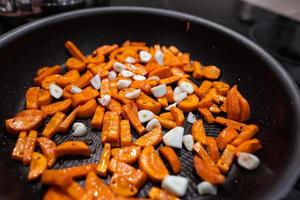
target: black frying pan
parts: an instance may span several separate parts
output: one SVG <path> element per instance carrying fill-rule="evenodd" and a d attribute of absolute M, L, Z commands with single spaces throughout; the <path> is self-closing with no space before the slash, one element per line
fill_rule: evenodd
<path fill-rule="evenodd" d="M 156 9 L 128 7 L 101 8 L 76 11 L 51 17 L 23 26 L 4 35 L 0 39 L 0 64 L 1 68 L 0 79 L 1 96 L 0 103 L 1 122 L 23 108 L 25 88 L 31 85 L 37 69 L 44 65 L 62 64 L 69 57 L 63 45 L 66 40 L 73 40 L 83 52 L 88 53 L 101 44 L 121 43 L 127 39 L 141 41 L 146 41 L 150 44 L 158 43 L 166 45 L 174 44 L 185 52 L 190 52 L 193 59 L 198 59 L 204 64 L 213 64 L 219 66 L 222 70 L 222 80 L 234 84 L 238 84 L 241 92 L 249 100 L 252 110 L 250 122 L 258 123 L 260 127 L 258 138 L 262 140 L 264 148 L 257 153 L 262 163 L 256 171 L 247 171 L 234 164 L 224 185 L 219 188 L 218 197 L 199 197 L 196 190 L 196 186 L 201 180 L 196 175 L 192 166 L 192 154 L 184 150 L 179 154 L 183 164 L 182 176 L 186 176 L 190 179 L 189 186 L 185 199 L 278 199 L 284 197 L 290 189 L 297 178 L 300 161 L 300 107 L 298 89 L 286 72 L 272 57 L 260 48 L 245 38 L 223 27 L 203 19 L 179 13 Z M 1 157 L 0 168 L 0 198 L 11 199 L 40 199 L 45 189 L 38 183 L 28 183 L 26 179 L 28 168 L 9 158 L 17 137 L 7 134 L 3 128 L 0 135 L 0 153 Z M 86 138 L 78 138 L 89 141 L 93 152 L 91 158 L 79 159 L 75 157 L 61 159 L 55 164 L 55 168 L 77 165 L 81 163 L 96 162 L 101 152 L 100 133 L 91 131 Z M 59 143 L 63 140 L 74 139 L 67 135 L 55 135 L 55 141 Z M 140 191 L 139 196 L 145 196 L 153 183 L 149 183 Z M 211 134 L 216 134 L 220 127 L 206 126 L 207 132 Z M 191 26 L 187 32 L 187 22 Z M 186 130 L 190 130 L 190 125 L 186 125 Z"/>

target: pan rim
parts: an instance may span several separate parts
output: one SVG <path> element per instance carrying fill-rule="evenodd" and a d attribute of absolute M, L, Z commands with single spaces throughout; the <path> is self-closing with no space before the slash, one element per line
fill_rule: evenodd
<path fill-rule="evenodd" d="M 109 14 L 123 12 L 145 14 L 155 15 L 165 17 L 177 19 L 192 22 L 197 24 L 201 24 L 221 33 L 233 38 L 254 52 L 266 62 L 268 67 L 273 71 L 278 79 L 283 85 L 288 95 L 294 100 L 290 102 L 294 109 L 296 120 L 294 121 L 300 121 L 300 98 L 298 86 L 296 84 L 285 69 L 268 53 L 256 44 L 245 37 L 226 27 L 205 19 L 195 16 L 175 11 L 166 10 L 164 9 L 140 7 L 128 6 L 123 6 L 119 7 L 115 7 L 93 8 L 77 10 L 51 16 L 43 18 L 33 22 L 23 25 L 8 32 L 0 36 L 0 49 L 7 45 L 16 38 L 20 37 L 24 34 L 53 24 L 73 18 L 78 18 L 98 14 Z M 282 173 L 281 178 L 279 178 L 277 182 L 263 197 L 263 199 L 280 199 L 285 197 L 296 182 L 300 173 L 300 168 L 298 167 L 300 163 L 300 145 L 298 145 L 292 155 L 290 163 Z M 295 137 L 300 133 L 300 124 L 295 124 Z M 300 135 L 294 139 L 296 139 L 298 144 L 300 144 Z"/>

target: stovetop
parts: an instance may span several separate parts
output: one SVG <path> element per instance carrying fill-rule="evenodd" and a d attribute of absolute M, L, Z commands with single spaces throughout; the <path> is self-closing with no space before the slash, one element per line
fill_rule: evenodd
<path fill-rule="evenodd" d="M 184 0 L 186 1 L 178 0 L 104 0 L 97 4 L 90 4 L 89 8 L 91 5 L 104 6 L 140 6 L 161 8 L 183 12 L 198 16 L 215 22 L 223 25 L 243 35 L 258 44 L 270 53 L 285 67 L 299 87 L 300 85 L 300 24 L 287 18 L 283 17 L 245 3 L 238 0 L 228 0 L 224 1 L 218 0 Z M 41 14 L 23 19 L 0 17 L 0 35 L 9 30 L 17 26 L 30 21 L 35 20 L 40 17 L 45 16 L 45 14 Z M 300 178 L 294 188 L 284 200 L 293 200 L 300 199 Z"/>

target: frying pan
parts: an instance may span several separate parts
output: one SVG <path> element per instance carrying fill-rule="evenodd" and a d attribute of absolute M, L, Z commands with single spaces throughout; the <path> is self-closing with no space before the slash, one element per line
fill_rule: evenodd
<path fill-rule="evenodd" d="M 66 40 L 73 40 L 86 54 L 102 44 L 121 43 L 126 40 L 145 41 L 149 44 L 175 45 L 184 52 L 190 52 L 193 59 L 199 60 L 205 65 L 212 64 L 220 67 L 222 71 L 222 80 L 232 84 L 238 84 L 239 90 L 249 100 L 252 111 L 249 123 L 257 123 L 260 128 L 258 138 L 263 142 L 263 149 L 256 153 L 261 160 L 261 164 L 256 171 L 247 171 L 234 164 L 229 173 L 225 184 L 219 187 L 218 196 L 201 197 L 197 194 L 196 186 L 201 180 L 194 172 L 192 164 L 192 153 L 185 150 L 177 152 L 183 164 L 183 170 L 180 175 L 189 178 L 189 186 L 184 199 L 279 199 L 284 197 L 291 188 L 298 177 L 300 158 L 300 101 L 297 87 L 283 68 L 272 57 L 259 47 L 240 35 L 224 27 L 200 18 L 180 13 L 157 9 L 130 7 L 114 7 L 112 8 L 99 8 L 76 11 L 45 18 L 18 28 L 0 37 L 0 64 L 1 68 L 0 79 L 0 105 L 1 121 L 14 115 L 24 107 L 24 95 L 27 87 L 31 85 L 37 69 L 46 65 L 63 64 L 69 56 L 63 45 Z M 4 199 L 40 199 L 46 188 L 39 183 L 28 183 L 26 179 L 28 169 L 21 164 L 10 159 L 10 155 L 17 137 L 9 134 L 2 128 L 0 136 L 0 153 L 1 157 L 0 168 L 1 175 L 0 184 L 0 196 Z M 89 135 L 79 138 L 73 138 L 68 134 L 58 134 L 53 138 L 58 143 L 67 140 L 77 139 L 87 141 L 93 152 L 90 158 L 67 157 L 59 160 L 53 168 L 59 168 L 89 163 L 97 161 L 102 150 L 100 141 L 101 133 L 89 129 Z M 209 135 L 216 135 L 222 128 L 217 126 L 206 125 L 206 130 Z M 149 182 L 137 195 L 141 197 L 146 195 L 153 183 Z M 185 123 L 186 135 L 190 129 L 190 125 Z M 81 120 L 88 124 L 90 120 Z"/>

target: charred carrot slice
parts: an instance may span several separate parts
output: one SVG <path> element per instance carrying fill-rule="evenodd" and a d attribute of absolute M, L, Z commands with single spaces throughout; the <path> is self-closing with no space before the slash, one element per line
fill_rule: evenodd
<path fill-rule="evenodd" d="M 180 199 L 176 197 L 161 189 L 157 187 L 152 186 L 149 192 L 148 191 L 148 195 L 151 199 L 156 200 L 178 200 Z"/>
<path fill-rule="evenodd" d="M 164 118 L 158 116 L 154 117 L 158 120 L 162 127 L 163 127 L 167 129 L 172 129 L 176 127 L 177 125 L 177 123 L 175 121 Z"/>
<path fill-rule="evenodd" d="M 25 144 L 23 156 L 23 164 L 26 165 L 30 164 L 32 157 L 32 155 L 34 151 L 37 138 L 38 132 L 34 130 L 31 130 L 29 133 Z"/>
<path fill-rule="evenodd" d="M 45 157 L 41 154 L 37 152 L 34 152 L 32 155 L 32 157 L 29 169 L 28 180 L 31 181 L 36 179 L 39 178 L 46 169 L 47 167 L 47 161 Z"/>
<path fill-rule="evenodd" d="M 147 95 L 143 93 L 142 92 L 138 99 L 137 97 L 136 103 L 140 111 L 141 110 L 149 110 L 156 114 L 160 113 L 161 107 L 160 103 L 159 103 Z"/>
<path fill-rule="evenodd" d="M 162 136 L 163 136 L 161 128 L 158 127 L 138 138 L 134 143 L 135 144 L 142 147 L 151 146 L 155 146 L 159 144 L 162 140 Z"/>
<path fill-rule="evenodd" d="M 85 56 L 83 54 L 74 43 L 70 41 L 66 41 L 65 44 L 66 49 L 68 49 L 69 53 L 74 57 L 82 61 L 83 62 L 85 62 Z"/>
<path fill-rule="evenodd" d="M 176 107 L 172 107 L 170 110 L 171 113 L 175 121 L 178 126 L 182 126 L 184 122 L 184 115 L 183 111 Z"/>
<path fill-rule="evenodd" d="M 13 159 L 21 161 L 23 160 L 23 156 L 25 148 L 27 137 L 27 135 L 26 131 L 23 131 L 19 133 L 18 139 L 16 143 L 11 156 L 12 158 Z"/>
<path fill-rule="evenodd" d="M 56 159 L 55 151 L 56 147 L 56 145 L 53 141 L 48 138 L 44 137 L 40 137 L 38 138 L 37 139 L 37 143 L 41 149 L 43 154 L 45 157 L 46 158 L 48 167 L 50 167 L 55 163 Z"/>
<path fill-rule="evenodd" d="M 262 146 L 260 142 L 261 141 L 255 138 L 253 139 L 244 141 L 244 142 L 239 145 L 236 149 L 237 155 L 241 152 L 253 153 L 260 149 L 261 147 L 262 149 Z"/>
<path fill-rule="evenodd" d="M 96 110 L 92 119 L 91 124 L 92 128 L 97 129 L 101 129 L 102 127 L 103 120 L 104 116 L 105 108 L 101 106 L 97 106 Z"/>
<path fill-rule="evenodd" d="M 71 105 L 72 101 L 71 99 L 68 99 L 61 101 L 44 106 L 41 106 L 41 111 L 45 113 L 45 114 L 49 116 L 53 115 L 58 112 L 63 112 L 63 113 L 67 112 Z"/>
<path fill-rule="evenodd" d="M 214 171 L 209 167 L 197 156 L 195 156 L 194 159 L 194 167 L 198 176 L 202 179 L 216 185 L 221 184 L 225 182 L 225 177 L 221 174 Z"/>
<path fill-rule="evenodd" d="M 75 155 L 90 156 L 90 150 L 88 146 L 84 142 L 78 141 L 66 141 L 56 147 L 55 151 L 55 155 L 58 157 L 66 155 Z"/>
<path fill-rule="evenodd" d="M 147 176 L 145 172 L 139 169 L 137 169 L 128 164 L 125 163 L 112 158 L 109 163 L 109 167 L 108 167 L 110 172 L 115 173 L 121 174 L 124 177 L 132 184 L 136 187 L 139 188 L 141 188 L 145 183 L 147 179 Z"/>
<path fill-rule="evenodd" d="M 162 118 L 174 121 L 173 114 L 172 116 L 171 112 L 165 112 L 167 113 L 162 113 L 158 116 L 161 118 Z"/>
<path fill-rule="evenodd" d="M 206 122 L 210 124 L 213 123 L 214 123 L 215 120 L 213 115 L 212 114 L 209 110 L 210 109 L 204 108 L 199 108 L 198 110 L 202 116 L 203 116 Z"/>
<path fill-rule="evenodd" d="M 192 63 L 194 71 L 193 72 L 193 77 L 197 79 L 199 79 L 203 78 L 203 74 L 204 76 L 203 72 L 200 62 L 196 61 L 195 61 Z"/>
<path fill-rule="evenodd" d="M 104 147 L 103 148 L 101 156 L 99 162 L 98 162 L 96 170 L 98 175 L 102 176 L 106 176 L 108 168 L 109 161 L 111 156 L 111 145 L 109 143 L 105 143 Z"/>
<path fill-rule="evenodd" d="M 239 122 L 237 122 L 233 120 L 228 119 L 221 117 L 217 116 L 219 117 L 216 117 L 215 122 L 222 125 L 226 126 L 231 127 L 239 131 L 242 131 L 246 126 L 247 128 L 247 125 Z"/>
<path fill-rule="evenodd" d="M 57 74 L 61 72 L 62 71 L 62 67 L 58 65 L 55 65 L 55 66 L 47 68 L 40 73 L 38 73 L 38 75 L 35 79 L 34 77 L 34 82 L 36 85 L 40 85 L 44 79 L 48 76 L 52 75 L 53 74 Z"/>
<path fill-rule="evenodd" d="M 163 155 L 163 157 L 167 160 L 171 167 L 174 173 L 177 174 L 181 171 L 181 163 L 178 157 L 175 152 L 172 148 L 167 146 L 164 146 L 159 148 L 159 153 Z"/>
<path fill-rule="evenodd" d="M 88 194 L 91 194 L 92 198 L 95 199 L 99 199 L 103 198 L 104 199 L 111 200 L 115 199 L 115 196 L 108 186 L 93 172 L 89 172 L 86 179 L 85 184 L 85 188 Z"/>
<path fill-rule="evenodd" d="M 62 132 L 63 133 L 67 131 L 75 120 L 76 119 L 78 110 L 80 106 L 79 106 L 73 110 L 61 123 L 58 128 L 58 132 Z"/>
<path fill-rule="evenodd" d="M 56 84 L 62 87 L 64 87 L 76 81 L 80 76 L 79 72 L 76 70 L 71 70 L 65 73 L 65 74 L 61 76 L 56 80 Z"/>
<path fill-rule="evenodd" d="M 218 146 L 221 151 L 224 150 L 227 145 L 228 144 L 232 142 L 236 137 L 238 137 L 239 134 L 238 133 L 235 129 L 231 127 L 229 127 L 225 128 L 225 129 L 221 131 L 216 140 Z"/>
<path fill-rule="evenodd" d="M 195 121 L 192 127 L 192 135 L 195 141 L 200 142 L 202 144 L 206 145 L 206 135 L 204 127 L 203 122 L 202 120 L 199 120 Z"/>
<path fill-rule="evenodd" d="M 184 112 L 191 112 L 197 110 L 197 109 L 199 106 L 199 98 L 194 94 L 190 94 L 192 95 L 188 95 L 187 98 L 182 101 L 178 104 L 178 108 L 182 110 Z"/>
<path fill-rule="evenodd" d="M 232 145 L 237 146 L 238 146 L 245 141 L 250 139 L 255 136 L 255 135 L 259 130 L 258 126 L 254 125 L 255 124 L 251 124 L 242 129 L 242 132 L 232 141 Z"/>
<path fill-rule="evenodd" d="M 193 149 L 198 155 L 207 166 L 208 166 L 213 170 L 217 172 L 219 172 L 218 168 L 213 160 L 203 146 L 198 142 L 194 144 Z"/>
<path fill-rule="evenodd" d="M 38 99 L 38 108 L 39 108 L 44 105 L 49 105 L 51 103 L 52 99 L 50 92 L 46 90 L 40 90 L 39 96 Z"/>
<path fill-rule="evenodd" d="M 122 197 L 127 197 L 134 196 L 138 191 L 139 190 L 126 179 L 126 178 L 119 174 L 115 173 L 112 177 L 109 186 L 113 192 L 117 195 L 124 196 Z"/>
<path fill-rule="evenodd" d="M 217 163 L 218 166 L 222 173 L 228 173 L 229 170 L 232 164 L 234 158 L 235 158 L 236 149 L 237 148 L 232 145 L 227 145 L 220 158 Z"/>
<path fill-rule="evenodd" d="M 142 125 L 137 116 L 134 112 L 132 108 L 131 109 L 130 105 L 126 104 L 127 105 L 123 105 L 122 109 L 126 117 L 130 122 L 131 124 L 135 129 L 138 133 L 139 135 L 143 134 L 146 130 L 144 126 Z"/>
<path fill-rule="evenodd" d="M 118 160 L 129 164 L 132 164 L 137 161 L 141 151 L 141 147 L 139 146 L 128 146 L 130 147 L 115 148 L 111 150 L 112 157 L 113 157 Z"/>
<path fill-rule="evenodd" d="M 202 98 L 207 94 L 209 90 L 212 86 L 212 82 L 207 80 L 204 80 L 201 84 L 200 86 L 195 92 L 198 97 Z"/>
<path fill-rule="evenodd" d="M 210 156 L 215 163 L 217 163 L 218 159 L 219 159 L 220 155 L 216 140 L 212 137 L 207 137 L 207 151 Z"/>
<path fill-rule="evenodd" d="M 218 67 L 214 66 L 207 66 L 202 68 L 204 77 L 208 79 L 214 80 L 219 78 L 220 77 L 221 71 Z"/>
<path fill-rule="evenodd" d="M 87 118 L 93 116 L 95 112 L 97 107 L 97 103 L 95 99 L 92 99 L 88 101 L 79 107 L 77 111 L 77 116 L 80 118 Z"/>
<path fill-rule="evenodd" d="M 146 146 L 142 151 L 140 156 L 139 159 L 139 166 L 141 169 L 142 170 L 147 173 L 147 174 L 152 181 L 161 181 L 163 180 L 165 176 L 169 175 L 169 173 L 163 162 L 156 151 L 155 150 L 153 146 Z"/>
<path fill-rule="evenodd" d="M 121 147 L 129 146 L 131 144 L 132 138 L 131 133 L 130 124 L 128 120 L 121 120 L 120 125 L 120 139 Z"/>
<path fill-rule="evenodd" d="M 46 137 L 50 138 L 57 132 L 60 125 L 62 123 L 66 116 L 64 113 L 58 112 L 50 119 L 50 120 L 45 127 L 42 133 L 43 136 Z"/>
<path fill-rule="evenodd" d="M 38 101 L 40 92 L 40 88 L 38 87 L 32 87 L 28 89 L 26 93 L 26 109 L 38 109 L 38 104 L 39 106 Z"/>

